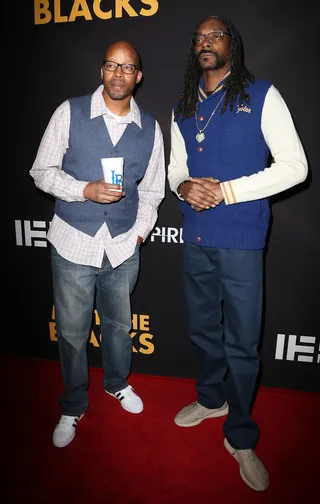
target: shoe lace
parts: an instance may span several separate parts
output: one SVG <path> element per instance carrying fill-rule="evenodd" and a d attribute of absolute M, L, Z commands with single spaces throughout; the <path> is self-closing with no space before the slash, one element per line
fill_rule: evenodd
<path fill-rule="evenodd" d="M 123 396 L 124 399 L 126 397 L 128 399 L 134 397 L 136 395 L 132 386 L 130 385 L 129 384 L 126 388 L 118 392 Z"/>
<path fill-rule="evenodd" d="M 61 424 L 59 425 L 64 424 L 69 426 L 71 425 L 74 427 L 76 427 L 78 422 L 80 418 L 80 416 L 71 416 L 63 415 L 59 423 Z"/>
<path fill-rule="evenodd" d="M 250 462 L 255 462 L 257 459 L 257 457 L 254 451 L 255 450 L 249 449 L 247 450 L 241 450 L 243 457 L 247 459 Z"/>

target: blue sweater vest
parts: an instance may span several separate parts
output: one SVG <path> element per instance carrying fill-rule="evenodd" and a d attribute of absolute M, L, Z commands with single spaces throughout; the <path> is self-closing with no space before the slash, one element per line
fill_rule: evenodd
<path fill-rule="evenodd" d="M 235 105 L 231 112 L 228 108 L 223 115 L 220 114 L 223 100 L 205 130 L 205 138 L 200 145 L 196 139 L 197 130 L 195 117 L 182 120 L 179 117 L 178 126 L 184 139 L 188 158 L 187 160 L 190 177 L 213 177 L 222 182 L 254 174 L 262 170 L 267 166 L 270 153 L 261 130 L 261 115 L 266 94 L 271 84 L 261 80 L 256 80 L 248 89 L 251 101 L 250 106 L 245 103 L 243 108 Z M 262 249 L 265 245 L 266 234 L 269 226 L 270 212 L 268 199 L 226 205 L 223 201 L 217 208 L 202 211 L 199 215 L 185 202 L 181 202 L 181 208 L 184 218 L 182 239 L 186 241 L 210 247 L 241 249 Z M 198 117 L 203 116 L 203 121 L 198 121 L 199 129 L 204 126 L 225 91 L 221 90 L 205 99 L 202 103 L 198 102 Z M 197 149 L 201 146 L 202 150 Z"/>
<path fill-rule="evenodd" d="M 102 115 L 90 120 L 91 95 L 81 97 L 70 99 L 70 108 L 71 112 L 69 138 L 69 147 L 63 158 L 63 170 L 78 180 L 96 181 L 103 178 L 101 163 L 101 158 L 108 157 L 124 157 L 123 189 L 126 194 L 120 201 L 110 204 L 101 204 L 88 200 L 84 202 L 67 202 L 60 200 L 56 200 L 55 207 L 55 213 L 63 220 L 73 227 L 93 237 L 105 221 L 112 237 L 114 237 L 129 230 L 134 224 L 137 216 L 138 204 L 138 184 L 145 174 L 153 148 L 155 131 L 155 120 L 140 108 L 142 129 L 134 122 L 128 124 L 120 140 L 114 148 Z"/>

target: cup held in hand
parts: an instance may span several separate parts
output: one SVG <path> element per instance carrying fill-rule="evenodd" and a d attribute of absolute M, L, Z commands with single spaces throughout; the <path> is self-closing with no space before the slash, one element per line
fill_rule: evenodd
<path fill-rule="evenodd" d="M 101 163 L 105 182 L 111 184 L 122 185 L 123 181 L 123 171 L 124 157 L 115 157 L 113 158 L 101 158 Z M 119 189 L 111 189 L 117 191 L 122 191 Z"/>

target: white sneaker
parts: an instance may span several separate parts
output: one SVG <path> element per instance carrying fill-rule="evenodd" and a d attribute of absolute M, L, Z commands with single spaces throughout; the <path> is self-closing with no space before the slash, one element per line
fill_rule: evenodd
<path fill-rule="evenodd" d="M 127 411 L 131 413 L 138 413 L 142 412 L 143 408 L 143 403 L 140 397 L 134 392 L 132 387 L 129 384 L 127 387 L 115 393 L 111 393 L 105 390 L 108 394 L 116 398 L 120 401 L 122 407 Z"/>
<path fill-rule="evenodd" d="M 84 414 L 78 416 L 72 416 L 62 415 L 59 422 L 56 426 L 53 435 L 53 444 L 57 447 L 65 447 L 74 439 L 75 435 L 75 431 L 78 423 L 84 415 Z"/>

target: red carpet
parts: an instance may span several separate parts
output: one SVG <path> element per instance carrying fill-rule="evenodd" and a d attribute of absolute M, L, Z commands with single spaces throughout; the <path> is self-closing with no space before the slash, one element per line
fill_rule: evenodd
<path fill-rule="evenodd" d="M 260 388 L 253 413 L 261 428 L 261 438 L 256 450 L 269 472 L 270 486 L 266 492 L 256 492 L 247 487 L 240 477 L 237 464 L 223 446 L 222 419 L 210 419 L 193 428 L 178 428 L 172 418 L 184 405 L 196 399 L 193 381 L 133 374 L 129 380 L 144 401 L 145 409 L 140 415 L 133 415 L 124 411 L 118 402 L 102 390 L 102 370 L 94 368 L 90 370 L 91 381 L 89 390 L 90 408 L 79 424 L 75 440 L 65 448 L 55 448 L 52 443 L 52 431 L 61 414 L 56 399 L 62 390 L 59 365 L 55 362 L 2 355 L 1 362 L 4 405 L 2 416 L 2 459 L 4 466 L 1 472 L 6 496 L 0 500 L 4 503 L 43 504 L 215 504 L 291 503 L 312 504 L 319 498 L 320 417 L 320 394 Z"/>

